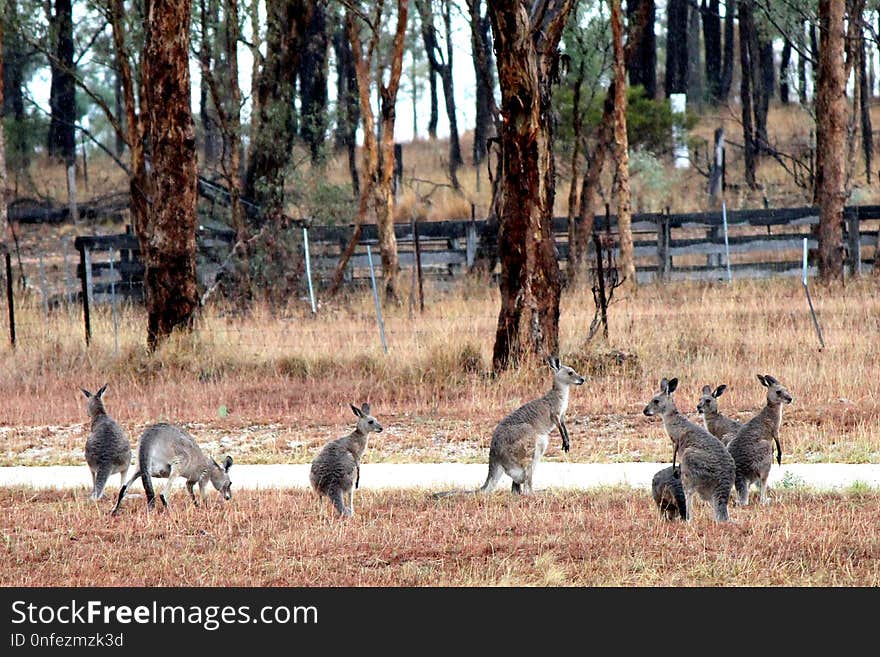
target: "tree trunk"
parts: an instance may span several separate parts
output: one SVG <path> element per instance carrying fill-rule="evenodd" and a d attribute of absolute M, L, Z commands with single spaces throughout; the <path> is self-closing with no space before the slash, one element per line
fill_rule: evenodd
<path fill-rule="evenodd" d="M 770 100 L 775 92 L 775 71 L 772 41 L 761 35 L 755 30 L 758 48 L 758 68 L 757 73 L 758 81 L 753 82 L 756 125 L 756 133 L 758 144 L 758 153 L 766 152 L 769 146 L 769 135 L 767 125 Z"/>
<path fill-rule="evenodd" d="M 50 28 L 54 43 L 54 52 L 50 62 L 51 74 L 50 97 L 49 101 L 51 116 L 47 144 L 47 151 L 50 156 L 64 161 L 68 166 L 76 162 L 76 143 L 75 134 L 76 112 L 75 84 L 73 76 L 74 66 L 74 55 L 72 5 L 72 0 L 55 0 L 55 10 L 52 16 Z"/>
<path fill-rule="evenodd" d="M 429 84 L 429 94 L 430 106 L 429 119 L 427 127 L 428 136 L 431 141 L 436 140 L 437 134 L 438 116 L 439 118 L 438 105 L 437 74 L 435 70 L 429 66 L 428 74 Z"/>
<path fill-rule="evenodd" d="M 668 0 L 667 9 L 667 51 L 665 81 L 665 93 L 667 98 L 674 93 L 686 93 L 688 78 L 688 0 Z"/>
<path fill-rule="evenodd" d="M 260 30 L 260 21 L 259 12 L 260 0 L 251 0 L 248 10 L 252 31 L 252 37 L 250 47 L 252 59 L 251 78 L 251 119 L 249 129 L 251 135 L 255 134 L 257 129 L 257 124 L 260 113 L 259 101 L 258 97 L 260 72 L 263 59 L 260 50 L 262 40 Z"/>
<path fill-rule="evenodd" d="M 720 102 L 725 102 L 729 95 L 732 84 L 734 67 L 735 53 L 734 41 L 735 37 L 734 23 L 736 0 L 728 0 L 725 8 L 723 56 L 718 98 Z"/>
<path fill-rule="evenodd" d="M 21 125 L 26 118 L 24 104 L 25 65 L 27 57 L 21 37 L 16 33 L 15 28 L 19 23 L 18 4 L 15 0 L 7 0 L 4 12 L 0 10 L 0 22 L 4 21 L 7 28 L 2 55 L 4 61 L 3 72 L 4 99 L 0 107 L 0 114 L 8 120 L 12 119 L 17 125 Z M 30 152 L 25 148 L 23 140 L 6 143 L 7 150 L 5 154 L 7 159 L 13 158 L 13 170 L 27 170 L 30 159 Z"/>
<path fill-rule="evenodd" d="M 800 50 L 798 53 L 798 67 L 797 71 L 798 77 L 798 100 L 801 106 L 806 106 L 807 102 L 806 81 L 806 64 L 807 60 L 803 53 L 806 51 L 806 22 L 800 24 L 800 29 L 799 42 Z"/>
<path fill-rule="evenodd" d="M 701 64 L 700 33 L 701 29 L 699 8 L 695 5 L 689 5 L 688 10 L 687 47 L 688 51 L 687 68 L 687 101 L 690 106 L 701 112 L 704 99 L 704 91 L 703 68 Z"/>
<path fill-rule="evenodd" d="M 497 113 L 494 97 L 494 78 L 492 70 L 492 55 L 489 40 L 490 24 L 488 18 L 481 14 L 481 0 L 467 0 L 470 16 L 472 56 L 474 66 L 476 83 L 475 88 L 476 112 L 473 149 L 473 163 L 476 167 L 483 162 L 488 150 L 487 141 L 497 135 L 497 127 L 495 121 Z"/>
<path fill-rule="evenodd" d="M 215 110 L 211 106 L 210 94 L 206 80 L 202 79 L 200 86 L 199 112 L 203 133 L 203 149 L 205 165 L 213 165 L 216 161 L 220 151 L 218 124 Z M 217 29 L 219 8 L 216 0 L 199 0 L 200 28 L 200 38 L 199 61 L 201 70 L 212 71 L 213 59 L 213 42 Z"/>
<path fill-rule="evenodd" d="M 577 248 L 578 244 L 577 235 L 577 217 L 579 213 L 579 192 L 578 187 L 580 172 L 580 150 L 582 134 L 581 99 L 581 91 L 585 77 L 585 60 L 581 59 L 572 89 L 573 93 L 572 108 L 572 128 L 574 136 L 571 158 L 571 169 L 568 202 L 568 267 L 566 279 L 566 284 L 571 285 L 575 283 L 577 269 L 575 264 L 578 259 Z"/>
<path fill-rule="evenodd" d="M 353 194 L 357 197 L 361 193 L 356 158 L 356 133 L 360 118 L 359 99 L 355 66 L 350 44 L 344 24 L 333 33 L 333 44 L 336 61 L 337 85 L 337 102 L 335 144 L 337 150 L 346 149 L 348 156 L 348 162 Z"/>
<path fill-rule="evenodd" d="M 558 44 L 572 7 L 572 0 L 550 0 L 537 6 L 530 17 L 520 0 L 488 0 L 489 12 L 492 23 L 502 101 L 502 177 L 499 192 L 499 243 L 501 304 L 493 354 L 493 366 L 496 371 L 515 366 L 531 355 L 549 356 L 558 352 L 559 342 L 558 326 L 561 279 L 552 229 L 555 171 L 552 150 L 551 93 L 559 59 Z"/>
<path fill-rule="evenodd" d="M 144 284 L 148 317 L 147 343 L 152 350 L 176 328 L 190 328 L 198 305 L 195 268 L 196 246 L 195 238 L 197 195 L 197 173 L 195 131 L 190 103 L 191 91 L 189 68 L 191 0 L 151 0 L 147 21 L 143 66 L 144 84 L 149 114 L 151 159 L 152 196 L 148 223 L 139 226 L 138 235 L 142 261 L 145 265 Z"/>
<path fill-rule="evenodd" d="M 311 160 L 316 165 L 324 159 L 324 142 L 328 124 L 327 116 L 328 96 L 329 38 L 326 11 L 326 0 L 312 0 L 313 10 L 312 17 L 306 28 L 305 43 L 299 67 L 299 87 L 301 110 L 300 135 L 309 147 Z"/>
<path fill-rule="evenodd" d="M 720 6 L 720 0 L 703 0 L 700 7 L 705 53 L 705 73 L 707 97 L 711 104 L 716 105 L 720 102 L 722 62 Z"/>
<path fill-rule="evenodd" d="M 5 133 L 2 111 L 0 114 L 0 246 L 5 246 L 9 233 L 7 206 L 6 198 L 7 184 Z M 0 111 L 5 107 L 4 86 L 5 69 L 4 65 L 5 43 L 4 34 L 5 19 L 0 21 Z"/>
<path fill-rule="evenodd" d="M 846 77 L 844 62 L 844 12 L 845 0 L 819 0 L 818 16 L 820 31 L 816 109 L 817 134 L 815 203 L 820 208 L 820 221 L 818 230 L 819 254 L 819 273 L 822 281 L 843 280 L 843 211 L 846 198 L 845 185 L 845 138 L 848 110 L 845 92 Z"/>
<path fill-rule="evenodd" d="M 611 19 L 613 54 L 613 65 L 615 82 L 614 99 L 614 135 L 616 170 L 615 181 L 615 194 L 617 201 L 618 230 L 620 253 L 619 266 L 624 290 L 635 293 L 638 287 L 635 267 L 631 217 L 631 202 L 629 178 L 628 141 L 627 133 L 626 112 L 627 105 L 622 11 L 620 6 L 621 0 L 611 0 Z"/>
<path fill-rule="evenodd" d="M 454 87 L 452 69 L 452 44 L 450 4 L 448 0 L 443 1 L 444 12 L 443 19 L 445 28 L 446 52 L 444 56 L 439 46 L 433 21 L 433 14 L 431 0 L 416 0 L 415 4 L 420 16 L 421 30 L 430 69 L 440 77 L 443 88 L 444 101 L 446 112 L 449 122 L 449 158 L 448 162 L 450 178 L 455 188 L 459 188 L 456 172 L 457 168 L 463 163 L 460 146 L 454 96 Z"/>
<path fill-rule="evenodd" d="M 748 36 L 751 29 L 752 14 L 749 0 L 740 0 L 738 6 L 740 33 L 740 44 L 741 80 L 740 93 L 744 151 L 744 170 L 745 180 L 750 189 L 756 189 L 755 168 L 756 151 L 753 115 L 752 77 L 751 73 L 754 53 L 750 48 L 750 40 Z"/>
<path fill-rule="evenodd" d="M 656 8 L 654 0 L 627 0 L 626 7 L 627 22 L 630 27 L 629 38 L 638 40 L 638 45 L 628 63 L 627 69 L 630 86 L 643 86 L 648 98 L 655 98 L 657 90 L 657 80 L 656 73 L 657 59 L 655 30 Z M 640 11 L 646 12 L 639 33 L 635 34 L 632 30 Z"/>
<path fill-rule="evenodd" d="M 786 105 L 790 103 L 790 97 L 789 72 L 792 49 L 791 41 L 785 37 L 780 64 L 779 87 L 780 101 Z"/>
<path fill-rule="evenodd" d="M 860 26 L 859 31 L 859 47 L 860 55 L 859 60 L 858 81 L 860 88 L 860 106 L 859 106 L 861 126 L 863 152 L 865 165 L 866 180 L 867 184 L 871 185 L 873 160 L 873 147 L 872 124 L 870 112 L 870 102 L 872 89 L 867 72 L 865 35 L 864 28 Z"/>
<path fill-rule="evenodd" d="M 268 220 L 279 221 L 283 211 L 285 169 L 289 163 L 295 135 L 294 100 L 295 78 L 304 45 L 304 36 L 310 17 L 311 3 L 300 0 L 267 0 L 267 14 L 266 57 L 259 79 L 257 99 L 259 111 L 256 130 L 252 136 L 243 194 L 262 208 L 261 217 L 255 221 L 254 228 L 259 228 Z"/>

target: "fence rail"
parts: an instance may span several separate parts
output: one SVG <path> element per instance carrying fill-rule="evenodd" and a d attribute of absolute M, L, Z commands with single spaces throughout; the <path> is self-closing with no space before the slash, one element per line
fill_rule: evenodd
<path fill-rule="evenodd" d="M 801 274 L 800 254 L 805 236 L 812 251 L 818 246 L 812 230 L 819 220 L 817 207 L 727 211 L 728 233 L 725 240 L 721 211 L 678 214 L 649 213 L 633 215 L 632 224 L 637 274 L 641 283 L 657 279 L 680 280 L 724 280 L 728 266 L 735 277 L 763 277 Z M 129 232 L 117 235 L 76 237 L 75 246 L 81 256 L 76 275 L 82 280 L 86 270 L 86 253 L 111 253 L 105 260 L 89 259 L 93 301 L 103 302 L 112 283 L 116 294 L 137 299 L 142 298 L 143 267 L 136 237 Z M 418 223 L 420 265 L 427 275 L 454 277 L 473 266 L 487 221 L 471 219 Z M 852 273 L 876 265 L 880 227 L 880 206 L 848 206 L 844 212 L 844 242 L 847 270 Z M 313 271 L 319 280 L 328 280 L 353 232 L 354 226 L 312 226 L 308 229 Z M 379 243 L 376 225 L 362 225 L 361 238 L 345 272 L 347 280 L 368 278 L 370 265 L 365 246 Z M 202 255 L 228 250 L 235 233 L 221 224 L 202 222 L 197 241 Z M 409 268 L 417 265 L 413 224 L 395 224 L 400 267 Z M 569 254 L 567 217 L 555 217 L 552 225 L 560 263 L 567 263 Z M 593 230 L 617 235 L 617 216 L 610 214 L 596 216 Z M 218 257 L 201 266 L 200 278 L 208 280 L 216 273 Z M 381 269 L 381 258 L 375 251 L 372 256 L 373 266 Z"/>

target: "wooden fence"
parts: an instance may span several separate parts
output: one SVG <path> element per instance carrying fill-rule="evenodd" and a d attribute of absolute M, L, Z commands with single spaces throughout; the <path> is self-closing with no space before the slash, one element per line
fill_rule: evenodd
<path fill-rule="evenodd" d="M 731 275 L 737 279 L 800 274 L 803 237 L 807 237 L 811 256 L 817 245 L 812 229 L 818 222 L 818 209 L 812 207 L 731 211 L 726 213 L 727 235 L 726 245 L 721 211 L 681 214 L 655 213 L 634 215 L 632 221 L 637 272 L 640 283 L 655 280 L 725 280 L 728 268 L 726 257 L 729 250 Z M 78 271 L 84 295 L 91 288 L 93 303 L 106 300 L 112 284 L 115 294 L 138 299 L 142 298 L 143 265 L 139 262 L 137 239 L 129 232 L 119 235 L 78 237 L 74 244 L 80 255 Z M 474 263 L 486 221 L 473 219 L 418 223 L 420 262 L 425 274 L 449 278 L 465 272 Z M 844 226 L 845 263 L 848 273 L 859 272 L 877 265 L 880 206 L 852 206 L 845 209 Z M 353 231 L 353 226 L 312 226 L 308 231 L 315 282 L 328 281 Z M 234 233 L 222 224 L 201 222 L 197 242 L 202 256 L 198 274 L 203 284 L 210 284 L 219 267 L 220 254 L 228 251 Z M 376 225 L 364 225 L 359 243 L 346 271 L 347 281 L 369 277 L 366 245 L 378 245 Z M 405 270 L 415 266 L 415 237 L 411 223 L 395 225 L 400 266 Z M 569 253 L 567 217 L 554 218 L 554 235 L 561 265 L 566 267 Z M 593 230 L 610 233 L 616 245 L 617 218 L 613 215 L 597 216 Z M 379 251 L 373 248 L 373 265 L 381 271 Z"/>

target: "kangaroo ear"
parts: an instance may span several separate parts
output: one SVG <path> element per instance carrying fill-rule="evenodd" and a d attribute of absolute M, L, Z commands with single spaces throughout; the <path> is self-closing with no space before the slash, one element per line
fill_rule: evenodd
<path fill-rule="evenodd" d="M 727 387 L 725 384 L 722 384 L 717 387 L 713 394 L 713 397 L 717 398 L 723 394 Z"/>
<path fill-rule="evenodd" d="M 676 389 L 678 384 L 678 378 L 674 378 L 668 382 L 668 394 L 672 394 Z"/>
<path fill-rule="evenodd" d="M 361 407 L 361 411 L 364 416 L 370 415 L 370 407 L 369 403 L 364 402 Z"/>
<path fill-rule="evenodd" d="M 664 394 L 668 392 L 668 387 L 669 383 L 666 377 L 662 378 L 659 385 L 660 391 L 660 392 L 665 393 Z"/>
<path fill-rule="evenodd" d="M 547 357 L 547 362 L 550 368 L 555 372 L 559 370 L 560 365 L 558 357 L 552 356 Z"/>
<path fill-rule="evenodd" d="M 232 467 L 233 463 L 233 458 L 229 455 L 228 454 L 224 462 L 224 470 L 228 472 L 231 467 Z"/>
<path fill-rule="evenodd" d="M 358 418 L 363 417 L 363 415 L 360 409 L 351 403 L 350 406 L 354 413 Z"/>
<path fill-rule="evenodd" d="M 711 387 L 708 385 L 704 385 L 702 389 L 702 395 L 709 395 L 711 392 Z"/>
<path fill-rule="evenodd" d="M 95 396 L 99 398 L 101 398 L 106 390 L 108 386 L 107 382 L 96 392 Z"/>
<path fill-rule="evenodd" d="M 769 385 L 779 385 L 779 381 L 774 377 L 770 375 L 765 375 L 765 379 L 767 382 L 769 388 Z"/>
<path fill-rule="evenodd" d="M 769 385 L 764 376 L 765 375 L 758 374 L 757 377 L 759 381 L 763 386 L 768 387 L 769 387 Z"/>
<path fill-rule="evenodd" d="M 87 390 L 83 388 L 80 388 L 80 389 L 86 398 L 90 398 L 92 397 L 92 393 L 91 393 Z"/>

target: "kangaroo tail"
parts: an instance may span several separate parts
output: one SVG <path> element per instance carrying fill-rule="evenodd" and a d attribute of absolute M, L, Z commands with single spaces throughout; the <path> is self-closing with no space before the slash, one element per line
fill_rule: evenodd
<path fill-rule="evenodd" d="M 111 512 L 111 515 L 115 515 L 118 511 L 128 488 L 134 480 L 141 476 L 141 471 L 139 468 L 132 476 L 128 481 L 123 484 L 119 491 L 116 504 Z"/>
<path fill-rule="evenodd" d="M 146 494 L 148 507 L 151 507 L 155 506 L 155 492 L 152 483 L 152 478 L 150 474 L 150 467 L 141 468 L 141 477 L 144 490 Z"/>
<path fill-rule="evenodd" d="M 781 465 L 782 453 L 781 446 L 779 442 L 778 438 L 775 438 L 775 441 L 777 449 L 777 462 L 780 466 Z"/>
<path fill-rule="evenodd" d="M 451 496 L 455 496 L 474 495 L 482 493 L 489 493 L 495 488 L 503 472 L 502 466 L 492 459 L 490 454 L 489 471 L 485 482 L 478 490 L 454 490 L 435 493 L 431 496 L 435 499 L 439 499 Z"/>
<path fill-rule="evenodd" d="M 342 516 L 346 516 L 351 515 L 351 511 L 345 507 L 342 490 L 338 488 L 329 496 L 337 512 Z"/>
<path fill-rule="evenodd" d="M 687 516 L 687 506 L 686 497 L 684 493 L 683 488 L 679 482 L 679 485 L 673 487 L 675 501 L 679 514 L 682 520 L 686 520 Z"/>
<path fill-rule="evenodd" d="M 91 500 L 97 500 L 101 498 L 108 479 L 111 473 L 111 468 L 110 464 L 101 464 L 97 470 L 95 477 L 94 487 L 91 496 Z"/>

